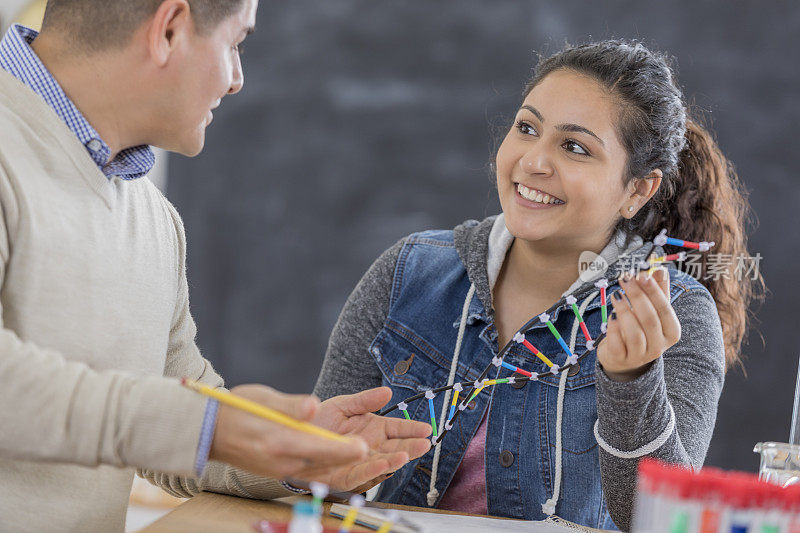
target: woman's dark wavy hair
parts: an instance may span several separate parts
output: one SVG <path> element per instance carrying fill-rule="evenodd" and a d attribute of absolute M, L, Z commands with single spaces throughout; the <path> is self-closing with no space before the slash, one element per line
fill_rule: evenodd
<path fill-rule="evenodd" d="M 620 113 L 616 127 L 618 136 L 628 155 L 627 169 L 623 178 L 625 186 L 633 179 L 642 179 L 657 168 L 664 174 L 661 186 L 651 200 L 631 219 L 621 218 L 616 228 L 639 234 L 649 241 L 665 227 L 668 235 L 691 241 L 715 241 L 713 252 L 735 259 L 741 255 L 748 257 L 746 229 L 753 217 L 746 193 L 732 165 L 721 152 L 711 133 L 689 114 L 668 57 L 650 50 L 638 41 L 609 40 L 599 42 L 567 47 L 554 55 L 541 59 L 525 89 L 523 98 L 550 73 L 559 70 L 570 70 L 599 81 L 619 102 Z M 709 290 L 715 301 L 722 325 L 727 367 L 740 362 L 741 345 L 751 317 L 750 302 L 764 298 L 764 280 L 758 273 L 756 279 L 737 280 L 731 271 L 728 278 L 698 280 Z M 703 272 L 708 261 L 703 255 Z"/>

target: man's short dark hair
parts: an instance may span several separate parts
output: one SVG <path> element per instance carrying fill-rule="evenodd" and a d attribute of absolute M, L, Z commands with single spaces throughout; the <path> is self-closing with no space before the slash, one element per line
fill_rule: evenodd
<path fill-rule="evenodd" d="M 127 44 L 134 31 L 146 20 L 155 13 L 164 0 L 47 0 L 42 27 L 43 31 L 52 29 L 64 34 L 79 48 L 94 51 Z M 197 31 L 202 34 L 206 34 L 215 28 L 221 21 L 237 12 L 244 0 L 187 0 Z"/>

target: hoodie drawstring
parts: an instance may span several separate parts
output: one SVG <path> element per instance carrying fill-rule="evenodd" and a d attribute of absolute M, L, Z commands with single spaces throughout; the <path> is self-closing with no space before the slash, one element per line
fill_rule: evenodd
<path fill-rule="evenodd" d="M 561 374 L 557 398 L 556 443 L 555 479 L 552 497 L 542 504 L 542 512 L 548 516 L 555 514 L 556 506 L 560 496 L 560 490 L 562 478 L 562 456 L 563 452 L 562 443 L 562 434 L 563 402 L 565 391 L 565 387 L 568 375 L 568 370 L 564 370 Z M 579 324 L 578 320 L 574 319 L 569 345 L 570 351 L 574 353 L 575 346 Z M 595 291 L 584 299 L 579 310 L 582 316 L 589 303 L 596 297 L 599 291 Z"/>
<path fill-rule="evenodd" d="M 554 514 L 560 495 L 560 489 L 562 477 L 562 434 L 563 402 L 568 374 L 568 370 L 564 370 L 561 375 L 557 400 L 556 439 L 556 465 L 554 489 L 552 497 L 542 504 L 542 512 L 549 516 Z M 475 292 L 475 287 L 472 283 L 465 299 L 447 385 L 452 385 L 455 380 L 456 370 L 468 316 L 469 306 Z M 430 507 L 434 506 L 439 496 L 439 492 L 435 486 L 437 480 L 441 449 L 441 441 L 435 448 L 431 474 L 431 478 L 426 500 Z M 447 408 L 450 401 L 451 389 L 445 392 L 439 423 L 439 433 L 443 430 L 446 420 Z M 574 352 L 579 325 L 576 319 L 573 324 L 569 345 L 570 351 Z M 595 291 L 583 300 L 579 310 L 582 315 L 591 301 L 597 296 L 599 292 Z"/>
<path fill-rule="evenodd" d="M 467 320 L 469 308 L 470 304 L 475 292 L 475 285 L 471 284 L 463 305 L 462 313 L 455 347 L 448 379 L 447 386 L 452 386 L 455 380 L 456 371 Z M 439 463 L 441 450 L 441 440 L 435 446 L 429 490 L 427 494 L 427 502 L 429 507 L 433 507 L 439 496 L 439 492 L 435 486 L 437 480 Z M 451 390 L 447 390 L 445 394 L 439 422 L 438 434 L 441 434 L 445 424 L 448 411 L 448 405 L 450 401 Z"/>

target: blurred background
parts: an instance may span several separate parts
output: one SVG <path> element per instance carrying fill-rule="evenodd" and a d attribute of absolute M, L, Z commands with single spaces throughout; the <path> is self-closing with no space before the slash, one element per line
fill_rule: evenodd
<path fill-rule="evenodd" d="M 469 217 L 477 219 L 500 212 L 488 163 L 493 147 L 510 123 L 538 52 L 554 52 L 568 42 L 618 37 L 636 38 L 675 57 L 687 99 L 701 109 L 746 185 L 760 224 L 751 236 L 751 252 L 763 255 L 761 269 L 772 292 L 758 312 L 759 321 L 745 348 L 745 369 L 729 371 L 707 464 L 756 472 L 759 465 L 752 445 L 763 440 L 788 441 L 800 342 L 798 301 L 800 288 L 795 281 L 800 245 L 796 211 L 800 203 L 800 180 L 792 177 L 800 162 L 796 131 L 800 120 L 800 6 L 790 1 L 641 1 L 633 2 L 478 0 L 375 1 L 371 0 L 261 1 L 257 32 L 246 41 L 244 55 L 245 85 L 238 97 L 225 99 L 208 131 L 205 152 L 194 159 L 161 156 L 155 177 L 183 216 L 188 237 L 188 273 L 200 347 L 231 385 L 259 381 L 290 392 L 310 392 L 320 366 L 329 334 L 346 297 L 368 266 L 383 250 L 408 233 L 431 228 L 451 228 Z M 3 26 L 32 8 L 27 1 L 0 0 Z"/>

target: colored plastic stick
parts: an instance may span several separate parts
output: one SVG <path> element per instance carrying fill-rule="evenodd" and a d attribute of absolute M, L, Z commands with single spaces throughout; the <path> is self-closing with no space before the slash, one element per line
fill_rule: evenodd
<path fill-rule="evenodd" d="M 602 287 L 600 293 L 601 291 L 601 301 L 602 309 L 601 307 L 602 315 L 602 322 L 607 324 L 608 318 L 607 310 L 607 306 L 606 287 Z"/>
<path fill-rule="evenodd" d="M 502 361 L 502 366 L 513 372 L 517 371 L 518 368 L 515 366 L 508 363 L 504 361 L 503 363 Z"/>
<path fill-rule="evenodd" d="M 349 533 L 355 523 L 358 513 L 359 508 L 363 506 L 365 502 L 364 496 L 359 495 L 355 495 L 350 498 L 350 506 L 351 506 L 346 515 L 339 530 L 339 533 Z"/>
<path fill-rule="evenodd" d="M 651 265 L 646 272 L 649 276 L 657 269 L 659 264 L 667 262 L 678 261 L 685 261 L 686 257 L 686 252 L 681 252 L 673 254 L 665 255 L 657 257 L 651 257 L 649 261 Z"/>
<path fill-rule="evenodd" d="M 586 340 L 587 341 L 591 341 L 592 339 L 587 327 L 576 304 L 577 304 L 577 300 L 573 295 L 569 295 L 566 300 L 571 307 L 574 313 Z"/>
<path fill-rule="evenodd" d="M 678 252 L 680 253 L 671 254 L 658 257 L 655 257 L 649 260 L 652 262 L 659 262 L 657 263 L 676 261 L 684 261 L 686 257 L 686 252 Z"/>
<path fill-rule="evenodd" d="M 580 326 L 583 332 L 585 338 L 587 342 L 591 342 L 592 340 L 591 336 L 585 323 L 586 322 L 580 321 Z"/>
<path fill-rule="evenodd" d="M 502 366 L 512 371 L 513 372 L 517 372 L 525 376 L 530 377 L 532 376 L 532 373 L 520 368 L 505 362 L 504 363 L 503 361 Z"/>
<path fill-rule="evenodd" d="M 526 339 L 523 343 L 523 345 L 535 354 L 539 358 L 549 367 L 553 367 L 553 363 L 542 353 L 536 348 Z"/>
<path fill-rule="evenodd" d="M 603 325 L 607 324 L 608 319 L 607 306 L 607 297 L 606 290 L 608 286 L 608 280 L 604 278 L 599 280 L 595 283 L 595 287 L 600 288 L 601 305 L 602 323 Z M 605 326 L 601 326 L 601 333 L 604 332 Z"/>
<path fill-rule="evenodd" d="M 315 509 L 319 512 L 321 512 L 323 500 L 329 493 L 329 487 L 323 483 L 317 482 L 312 482 L 308 485 L 312 493 L 312 503 Z"/>
<path fill-rule="evenodd" d="M 545 323 L 550 331 L 564 350 L 568 357 L 572 357 L 572 352 L 562 338 L 560 334 L 554 326 L 550 320 L 550 316 L 546 313 L 539 316 L 541 322 Z"/>
<path fill-rule="evenodd" d="M 679 247 L 683 247 L 695 249 L 699 249 L 699 243 L 685 241 L 669 237 L 667 237 L 665 244 Z"/>
<path fill-rule="evenodd" d="M 463 386 L 459 383 L 455 384 L 453 388 L 455 392 L 454 393 L 448 418 L 447 420 L 450 421 L 453 417 L 455 413 L 458 401 L 459 393 L 463 390 Z"/>
<path fill-rule="evenodd" d="M 466 403 L 468 404 L 474 400 L 477 395 L 484 389 L 484 386 L 481 386 L 475 390 L 472 395 Z"/>
<path fill-rule="evenodd" d="M 437 425 L 435 419 L 435 408 L 433 403 L 433 399 L 435 395 L 432 391 L 428 391 L 424 394 L 428 400 L 431 421 L 432 429 L 432 435 L 434 438 L 438 436 L 437 431 Z"/>
<path fill-rule="evenodd" d="M 698 242 L 686 241 L 666 236 L 666 229 L 664 229 L 654 238 L 653 243 L 658 246 L 670 245 L 684 248 L 697 249 L 702 252 L 707 251 L 716 244 L 713 242 Z"/>
<path fill-rule="evenodd" d="M 410 417 L 407 411 L 408 406 L 406 402 L 402 401 L 397 404 L 397 408 L 402 411 L 404 415 L 407 420 L 410 420 Z"/>
<path fill-rule="evenodd" d="M 521 342 L 525 347 L 536 355 L 540 359 L 549 367 L 553 367 L 553 363 L 543 354 L 534 346 L 526 339 L 523 338 Z"/>

